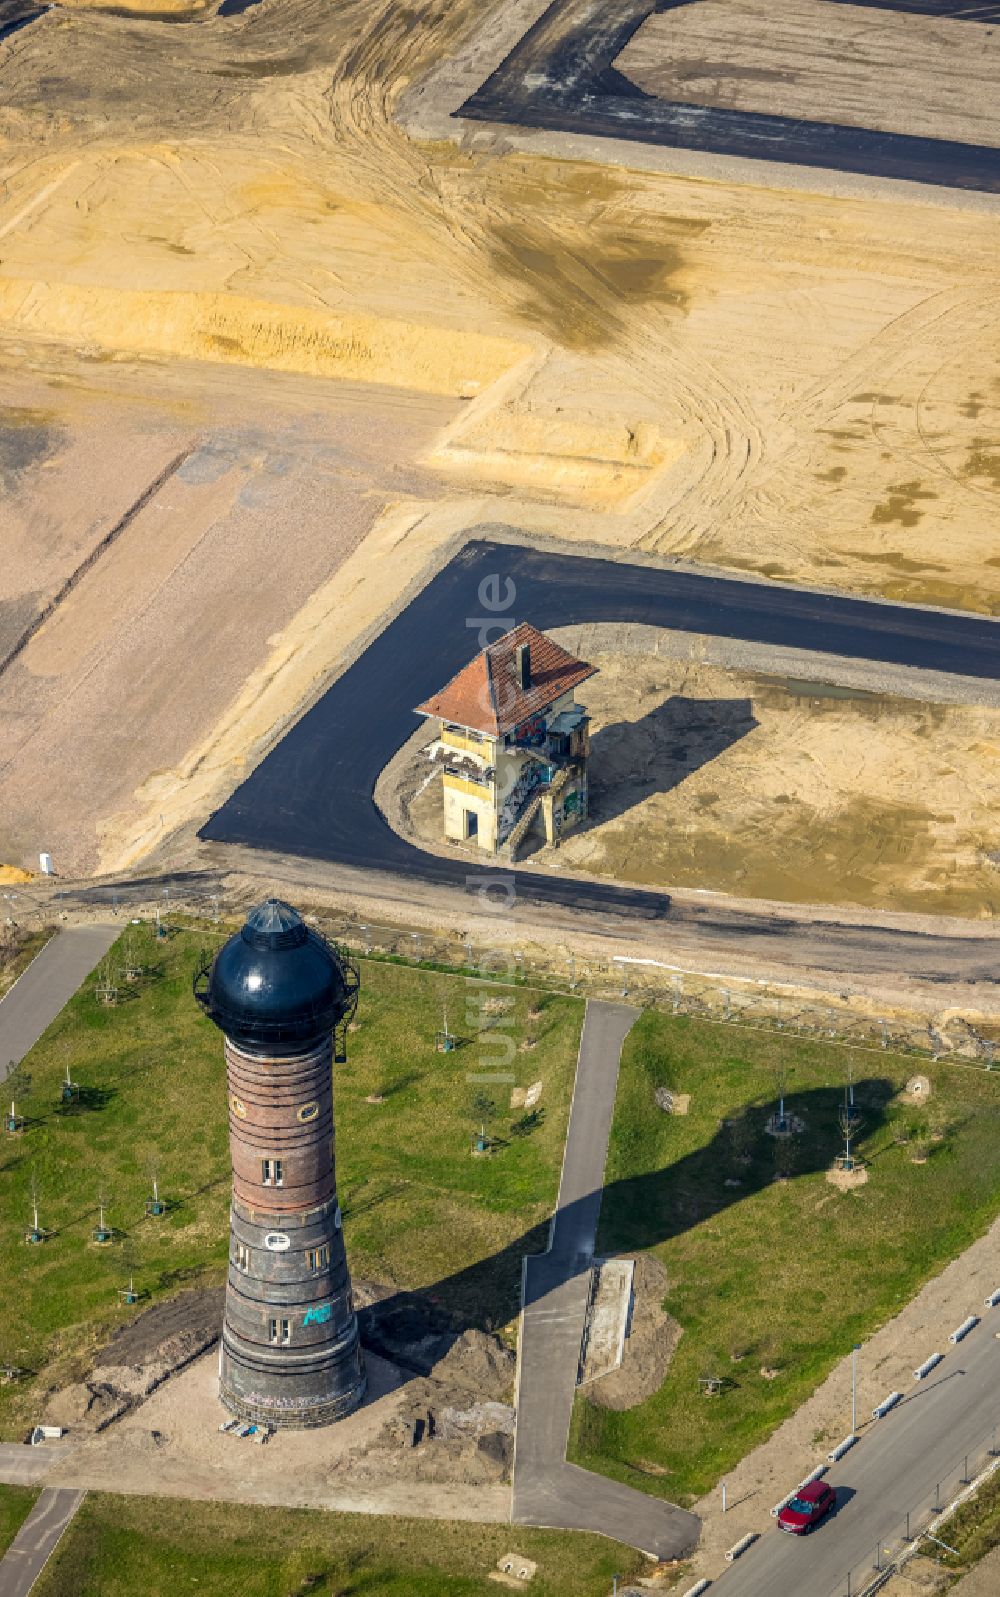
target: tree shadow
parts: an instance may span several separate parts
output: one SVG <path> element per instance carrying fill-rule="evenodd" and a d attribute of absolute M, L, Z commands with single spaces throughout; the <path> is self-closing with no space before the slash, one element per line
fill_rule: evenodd
<path fill-rule="evenodd" d="M 410 1071 L 386 1080 L 379 1088 L 379 1094 L 383 1099 L 387 1100 L 404 1092 L 410 1087 L 420 1082 L 423 1078 L 424 1072 Z"/>
<path fill-rule="evenodd" d="M 579 1249 L 576 1238 L 594 1236 L 600 1215 L 600 1231 L 596 1250 L 602 1254 L 646 1251 L 685 1232 L 772 1185 L 776 1179 L 773 1140 L 764 1133 L 764 1124 L 779 1108 L 777 1100 L 757 1102 L 748 1112 L 754 1128 L 752 1147 L 733 1133 L 745 1117 L 723 1123 L 707 1144 L 662 1168 L 613 1182 L 574 1200 L 558 1212 L 545 1266 L 527 1272 L 528 1302 L 545 1296 L 557 1282 L 590 1270 L 592 1252 Z M 496 1253 L 418 1290 L 393 1292 L 364 1312 L 363 1333 L 367 1344 L 392 1358 L 392 1320 L 401 1316 L 408 1321 L 419 1313 L 430 1331 L 458 1335 L 467 1330 L 487 1330 L 510 1321 L 519 1311 L 523 1256 L 545 1253 L 551 1228 L 545 1222 L 524 1233 Z M 789 1186 L 808 1175 L 829 1168 L 843 1143 L 837 1116 L 843 1101 L 843 1088 L 833 1087 L 799 1091 L 786 1097 L 786 1111 L 802 1119 L 805 1129 L 792 1140 L 795 1149 L 794 1168 L 780 1179 Z M 864 1118 L 863 1140 L 875 1136 L 884 1124 L 895 1088 L 886 1078 L 871 1078 L 855 1083 L 855 1102 Z"/>
<path fill-rule="evenodd" d="M 54 1113 L 61 1116 L 69 1116 L 85 1112 L 101 1112 L 118 1096 L 118 1089 L 114 1087 L 101 1087 L 79 1086 L 74 1097 L 59 1105 Z"/>

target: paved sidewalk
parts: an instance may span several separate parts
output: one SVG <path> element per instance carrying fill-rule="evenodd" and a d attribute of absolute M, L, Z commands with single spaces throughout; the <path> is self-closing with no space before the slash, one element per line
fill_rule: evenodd
<path fill-rule="evenodd" d="M 110 924 L 87 924 L 69 927 L 58 931 L 0 1001 L 0 1082 L 30 1050 L 109 949 L 122 929 L 121 922 Z"/>
<path fill-rule="evenodd" d="M 52 1469 L 74 1451 L 74 1443 L 48 1441 L 35 1447 L 13 1443 L 0 1443 L 0 1483 L 16 1485 L 34 1485 L 40 1483 Z"/>
<path fill-rule="evenodd" d="M 26 1597 L 37 1579 L 67 1526 L 83 1501 L 85 1493 L 79 1490 L 46 1488 L 41 1493 L 34 1507 L 0 1563 L 0 1597 Z"/>
<path fill-rule="evenodd" d="M 664 1559 L 689 1552 L 699 1536 L 700 1520 L 672 1505 L 567 1463 L 565 1457 L 576 1384 L 622 1044 L 639 1012 L 625 1005 L 592 1001 L 587 1004 L 557 1209 L 547 1254 L 525 1258 L 512 1518 L 514 1522 L 597 1531 Z"/>

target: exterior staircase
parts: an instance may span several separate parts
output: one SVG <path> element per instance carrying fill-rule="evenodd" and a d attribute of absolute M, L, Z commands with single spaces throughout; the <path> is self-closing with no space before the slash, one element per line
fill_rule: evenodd
<path fill-rule="evenodd" d="M 565 786 L 570 776 L 570 767 L 563 767 L 557 771 L 551 782 L 543 784 L 534 789 L 525 808 L 506 838 L 504 846 L 511 860 L 515 859 L 517 849 L 526 835 L 541 807 L 543 800 L 547 797 L 555 799 Z"/>

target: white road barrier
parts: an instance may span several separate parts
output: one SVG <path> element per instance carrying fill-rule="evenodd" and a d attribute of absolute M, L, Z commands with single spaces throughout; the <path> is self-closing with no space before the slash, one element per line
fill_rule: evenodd
<path fill-rule="evenodd" d="M 872 1411 L 872 1418 L 877 1420 L 885 1416 L 901 1399 L 902 1393 L 895 1391 Z"/>
<path fill-rule="evenodd" d="M 699 1597 L 710 1588 L 711 1584 L 710 1580 L 706 1578 L 702 1578 L 687 1590 L 682 1597 Z"/>
<path fill-rule="evenodd" d="M 949 1342 L 953 1344 L 959 1343 L 979 1322 L 979 1317 L 975 1315 L 970 1315 L 962 1324 L 953 1331 L 949 1337 Z"/>
<path fill-rule="evenodd" d="M 749 1548 L 758 1538 L 758 1533 L 750 1532 L 731 1547 L 725 1554 L 725 1561 L 731 1564 Z"/>
<path fill-rule="evenodd" d="M 856 1442 L 858 1437 L 853 1432 L 828 1453 L 827 1458 L 829 1463 L 837 1462 Z"/>
<path fill-rule="evenodd" d="M 1000 1289 L 997 1289 L 985 1298 L 984 1303 L 984 1307 L 996 1307 L 1000 1302 Z"/>
<path fill-rule="evenodd" d="M 919 1366 L 914 1370 L 913 1375 L 915 1380 L 921 1380 L 935 1368 L 943 1359 L 944 1355 L 938 1351 L 931 1355 Z"/>
<path fill-rule="evenodd" d="M 801 1489 L 819 1479 L 826 1473 L 828 1467 L 824 1464 L 817 1467 L 808 1475 L 792 1490 L 775 1505 L 770 1512 L 771 1516 L 776 1518 L 784 1508 Z"/>

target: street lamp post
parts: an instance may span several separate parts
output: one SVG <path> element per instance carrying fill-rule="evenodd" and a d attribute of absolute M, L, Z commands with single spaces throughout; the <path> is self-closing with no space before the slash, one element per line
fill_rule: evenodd
<path fill-rule="evenodd" d="M 857 1426 L 857 1355 L 860 1350 L 860 1344 L 855 1344 L 852 1351 L 852 1410 L 851 1435 L 856 1434 Z"/>

